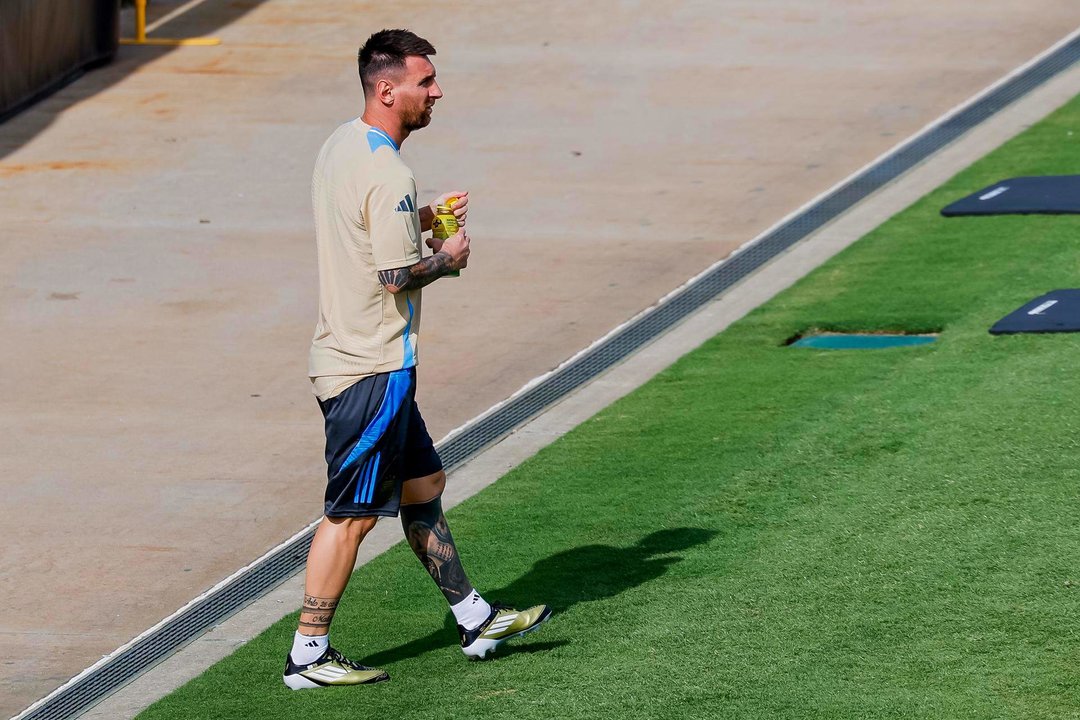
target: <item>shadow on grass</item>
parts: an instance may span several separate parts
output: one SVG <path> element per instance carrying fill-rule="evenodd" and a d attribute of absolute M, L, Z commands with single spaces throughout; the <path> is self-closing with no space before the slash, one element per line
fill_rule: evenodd
<path fill-rule="evenodd" d="M 548 604 L 556 616 L 579 603 L 606 599 L 660 577 L 681 558 L 672 554 L 710 541 L 718 531 L 698 528 L 680 528 L 653 532 L 629 547 L 595 544 L 570 549 L 540 560 L 525 574 L 505 587 L 483 592 L 487 597 L 520 607 L 543 602 Z M 452 615 L 447 614 L 443 627 L 425 636 L 364 658 L 366 664 L 379 666 L 413 658 L 430 651 L 452 646 L 459 641 Z M 501 656 L 550 650 L 569 643 L 565 641 L 541 642 L 510 646 L 504 651 L 500 650 Z"/>

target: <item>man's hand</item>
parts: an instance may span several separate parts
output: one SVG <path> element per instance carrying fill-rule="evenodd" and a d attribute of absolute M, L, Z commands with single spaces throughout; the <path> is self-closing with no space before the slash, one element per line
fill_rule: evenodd
<path fill-rule="evenodd" d="M 452 210 L 460 226 L 464 226 L 466 222 L 468 199 L 468 191 L 452 191 L 439 196 L 428 205 L 418 210 L 422 231 L 429 231 L 438 205 L 445 205 L 450 199 L 457 198 Z M 428 245 L 437 251 L 429 240 Z"/>
<path fill-rule="evenodd" d="M 451 270 L 460 270 L 466 267 L 471 250 L 470 247 L 471 241 L 464 228 L 460 228 L 458 232 L 441 243 L 440 248 L 436 249 L 437 253 L 449 255 L 451 262 Z"/>

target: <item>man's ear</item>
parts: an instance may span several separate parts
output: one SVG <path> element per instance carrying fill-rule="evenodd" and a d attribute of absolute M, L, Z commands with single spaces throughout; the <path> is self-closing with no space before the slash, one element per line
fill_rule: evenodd
<path fill-rule="evenodd" d="M 387 107 L 392 106 L 394 102 L 394 97 L 393 92 L 394 88 L 392 83 L 385 79 L 381 79 L 376 82 L 375 93 L 377 98 Z"/>

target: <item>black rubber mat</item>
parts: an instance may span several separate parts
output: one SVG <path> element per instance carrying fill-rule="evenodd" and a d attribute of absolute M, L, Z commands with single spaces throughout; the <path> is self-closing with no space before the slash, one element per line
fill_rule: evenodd
<path fill-rule="evenodd" d="M 1005 179 L 957 201 L 942 209 L 941 214 L 948 217 L 961 216 L 1019 214 L 1080 214 L 1080 175 L 1021 177 Z"/>
<path fill-rule="evenodd" d="M 1053 291 L 1032 300 L 1000 320 L 988 331 L 992 334 L 1047 333 L 1080 332 L 1080 289 L 1062 289 Z"/>

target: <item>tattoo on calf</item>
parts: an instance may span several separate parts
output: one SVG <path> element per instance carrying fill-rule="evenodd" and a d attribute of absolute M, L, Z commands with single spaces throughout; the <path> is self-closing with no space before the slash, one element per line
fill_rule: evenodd
<path fill-rule="evenodd" d="M 412 549 L 450 603 L 455 605 L 469 595 L 473 589 L 467 578 L 443 512 L 440 498 L 425 503 L 400 507 L 400 513 L 403 530 Z"/>
<path fill-rule="evenodd" d="M 440 252 L 419 261 L 408 267 L 379 271 L 378 275 L 380 282 L 392 292 L 421 288 L 453 270 L 452 258 L 447 252 Z"/>

